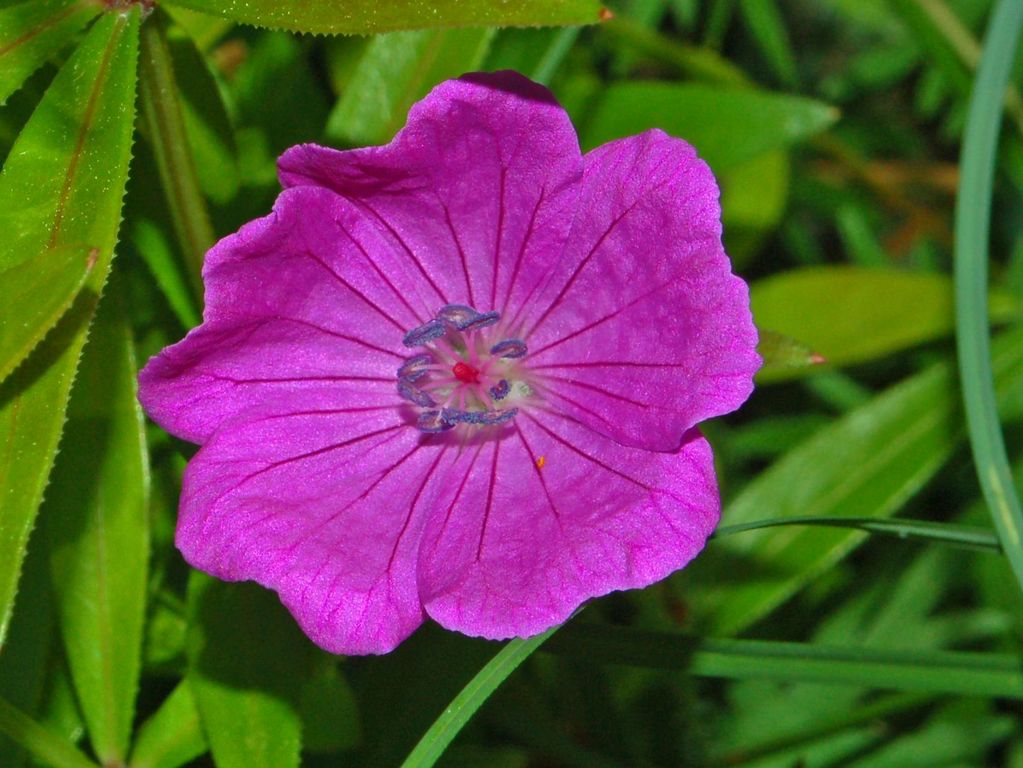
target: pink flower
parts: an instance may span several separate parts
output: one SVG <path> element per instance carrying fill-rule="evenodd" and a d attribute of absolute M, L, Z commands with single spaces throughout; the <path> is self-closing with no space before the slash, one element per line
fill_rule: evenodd
<path fill-rule="evenodd" d="M 697 554 L 718 520 L 719 502 L 709 446 L 694 425 L 736 408 L 748 397 L 759 362 L 746 285 L 732 274 L 720 240 L 718 190 L 710 171 L 687 143 L 656 130 L 608 144 L 582 156 L 569 118 L 548 91 L 515 73 L 477 74 L 444 83 L 410 111 L 408 124 L 388 146 L 341 152 L 310 144 L 293 147 L 279 161 L 283 190 L 272 212 L 214 246 L 205 262 L 206 307 L 203 325 L 150 361 L 140 376 L 140 399 L 151 416 L 171 433 L 202 445 L 186 471 L 176 543 L 190 564 L 224 580 L 254 580 L 276 591 L 314 642 L 338 654 L 381 653 L 395 647 L 429 616 L 447 628 L 490 638 L 534 635 L 566 619 L 585 599 L 662 580 Z"/>

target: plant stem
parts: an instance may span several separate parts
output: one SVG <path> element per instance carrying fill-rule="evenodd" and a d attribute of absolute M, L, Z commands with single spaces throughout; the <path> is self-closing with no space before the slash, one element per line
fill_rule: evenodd
<path fill-rule="evenodd" d="M 176 234 L 187 263 L 190 281 L 200 303 L 203 295 L 201 272 L 204 255 L 214 242 L 215 238 L 204 196 L 200 188 L 194 159 L 189 149 L 190 143 L 187 135 L 170 53 L 166 37 L 166 20 L 158 9 L 142 26 L 140 61 L 140 100 L 144 125 L 154 152 L 161 181 L 169 207 Z"/>
<path fill-rule="evenodd" d="M 1019 584 L 1023 588 L 1023 509 L 1016 494 L 997 411 L 991 363 L 987 302 L 988 246 L 993 184 L 1003 98 L 1010 74 L 1023 20 L 1023 0 L 999 0 L 992 14 L 970 104 L 961 157 L 961 174 L 955 214 L 955 267 L 956 335 L 960 375 L 970 440 L 978 477 L 1005 551 Z"/>

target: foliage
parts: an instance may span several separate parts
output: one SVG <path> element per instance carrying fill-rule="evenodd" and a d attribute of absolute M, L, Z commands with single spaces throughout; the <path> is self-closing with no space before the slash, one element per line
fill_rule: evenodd
<path fill-rule="evenodd" d="M 635 0 L 455 1 L 0 0 L 0 226 L 0 760 L 0 766 L 422 766 L 635 765 L 856 766 L 1023 765 L 1020 590 L 1010 563 L 1023 562 L 1009 467 L 1023 465 L 1023 339 L 1019 325 L 1023 267 L 1023 110 L 1014 47 L 1023 1 L 953 0 Z M 691 568 L 648 590 L 597 600 L 555 633 L 499 646 L 426 627 L 388 657 L 337 659 L 313 648 L 270 592 L 190 573 L 173 548 L 174 514 L 188 448 L 143 422 L 134 395 L 138 362 L 184 334 L 201 316 L 201 257 L 214 240 L 267 210 L 277 190 L 274 158 L 294 142 L 318 141 L 344 147 L 387 142 L 412 104 L 438 82 L 472 69 L 514 68 L 550 86 L 569 110 L 586 147 L 656 126 L 693 141 L 721 182 L 726 243 L 738 272 L 749 279 L 766 365 L 753 398 L 740 413 L 708 425 L 726 501 L 721 531 Z"/>

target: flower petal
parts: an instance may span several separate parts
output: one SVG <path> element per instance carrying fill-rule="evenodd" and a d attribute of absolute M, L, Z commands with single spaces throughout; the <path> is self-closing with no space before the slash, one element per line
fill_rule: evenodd
<path fill-rule="evenodd" d="M 343 405 L 331 408 L 323 401 L 303 412 L 226 425 L 192 459 L 186 471 L 176 541 L 188 563 L 224 580 L 253 580 L 276 591 L 313 642 L 337 654 L 383 653 L 393 648 L 420 624 L 423 616 L 416 583 L 416 566 L 421 526 L 432 504 L 430 476 L 444 455 L 443 443 L 421 445 L 421 436 L 394 411 L 362 412 Z"/>
<path fill-rule="evenodd" d="M 402 268 L 389 261 L 390 248 L 349 203 L 326 191 L 307 188 L 282 193 L 272 215 L 248 225 L 210 250 L 204 272 L 207 288 L 205 322 L 183 340 L 152 359 L 140 374 L 140 400 L 154 420 L 178 436 L 201 444 L 225 421 L 257 405 L 270 412 L 286 411 L 289 402 L 301 401 L 308 391 L 336 386 L 351 393 L 354 401 L 396 402 L 394 376 L 407 352 L 400 344 L 404 332 L 422 321 L 411 303 L 404 302 Z"/>
<path fill-rule="evenodd" d="M 616 590 L 647 586 L 685 565 L 701 548 L 719 518 L 719 502 L 708 443 L 694 431 L 677 453 L 659 453 L 624 447 L 562 415 L 522 413 L 508 429 L 505 437 L 466 451 L 448 475 L 424 534 L 419 564 L 420 589 L 426 612 L 445 627 L 493 639 L 536 634 L 564 620 L 586 599 Z"/>
<path fill-rule="evenodd" d="M 578 210 L 564 259 L 551 264 L 549 281 L 529 304 L 522 305 L 509 321 L 519 324 L 530 350 L 529 365 L 551 405 L 623 444 L 655 450 L 675 450 L 686 431 L 704 419 L 733 411 L 752 391 L 752 378 L 760 364 L 745 282 L 733 275 L 722 247 L 718 190 L 710 171 L 687 143 L 653 131 L 606 145 L 588 154 Z"/>
<path fill-rule="evenodd" d="M 341 152 L 314 145 L 302 145 L 285 152 L 278 165 L 284 186 L 313 185 L 328 188 L 350 199 L 375 219 L 398 251 L 404 253 L 410 271 L 419 270 L 435 309 L 446 304 L 468 304 L 481 311 L 502 310 L 512 300 L 521 301 L 546 271 L 527 265 L 544 263 L 564 248 L 583 165 L 575 132 L 568 118 L 549 91 L 514 72 L 475 74 L 441 84 L 411 110 L 407 125 L 388 146 Z"/>
<path fill-rule="evenodd" d="M 140 374 L 139 399 L 152 419 L 170 432 L 191 442 L 204 443 L 222 424 L 240 414 L 255 411 L 260 414 L 287 413 L 320 394 L 328 394 L 352 406 L 386 406 L 396 410 L 400 403 L 395 384 L 395 371 L 401 363 L 400 356 L 369 350 L 359 340 L 346 338 L 334 331 L 294 320 L 279 318 L 227 325 L 203 326 L 191 332 L 186 339 L 153 358 Z"/>

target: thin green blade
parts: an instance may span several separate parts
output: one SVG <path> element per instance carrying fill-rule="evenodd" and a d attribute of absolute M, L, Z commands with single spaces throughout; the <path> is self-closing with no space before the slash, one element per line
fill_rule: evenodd
<path fill-rule="evenodd" d="M 491 0 L 391 0 L 383 4 L 377 0 L 321 0 L 317 2 L 303 2 L 295 0 L 173 0 L 168 4 L 225 17 L 239 22 L 293 31 L 332 34 L 369 34 L 408 29 L 480 26 L 541 26 L 597 23 L 605 12 L 596 0 L 519 0 L 513 3 L 496 3 Z"/>
<path fill-rule="evenodd" d="M 992 194 L 1002 105 L 1023 23 L 1023 0 L 1001 0 L 993 11 L 971 101 L 962 154 L 962 168 L 955 215 L 955 266 L 957 334 L 959 365 L 970 442 L 981 486 L 1017 581 L 1023 586 L 1023 508 L 1016 493 L 1000 425 L 992 367 L 990 333 L 987 320 L 987 266 Z"/>
<path fill-rule="evenodd" d="M 663 669 L 682 669 L 699 676 L 827 683 L 913 691 L 928 691 L 961 695 L 1000 696 L 1016 699 L 1023 698 L 1023 669 L 1017 656 L 1000 654 L 842 647 L 792 642 L 701 639 L 672 634 L 593 624 L 576 623 L 566 626 L 544 649 L 550 652 L 578 656 L 593 661 Z"/>

